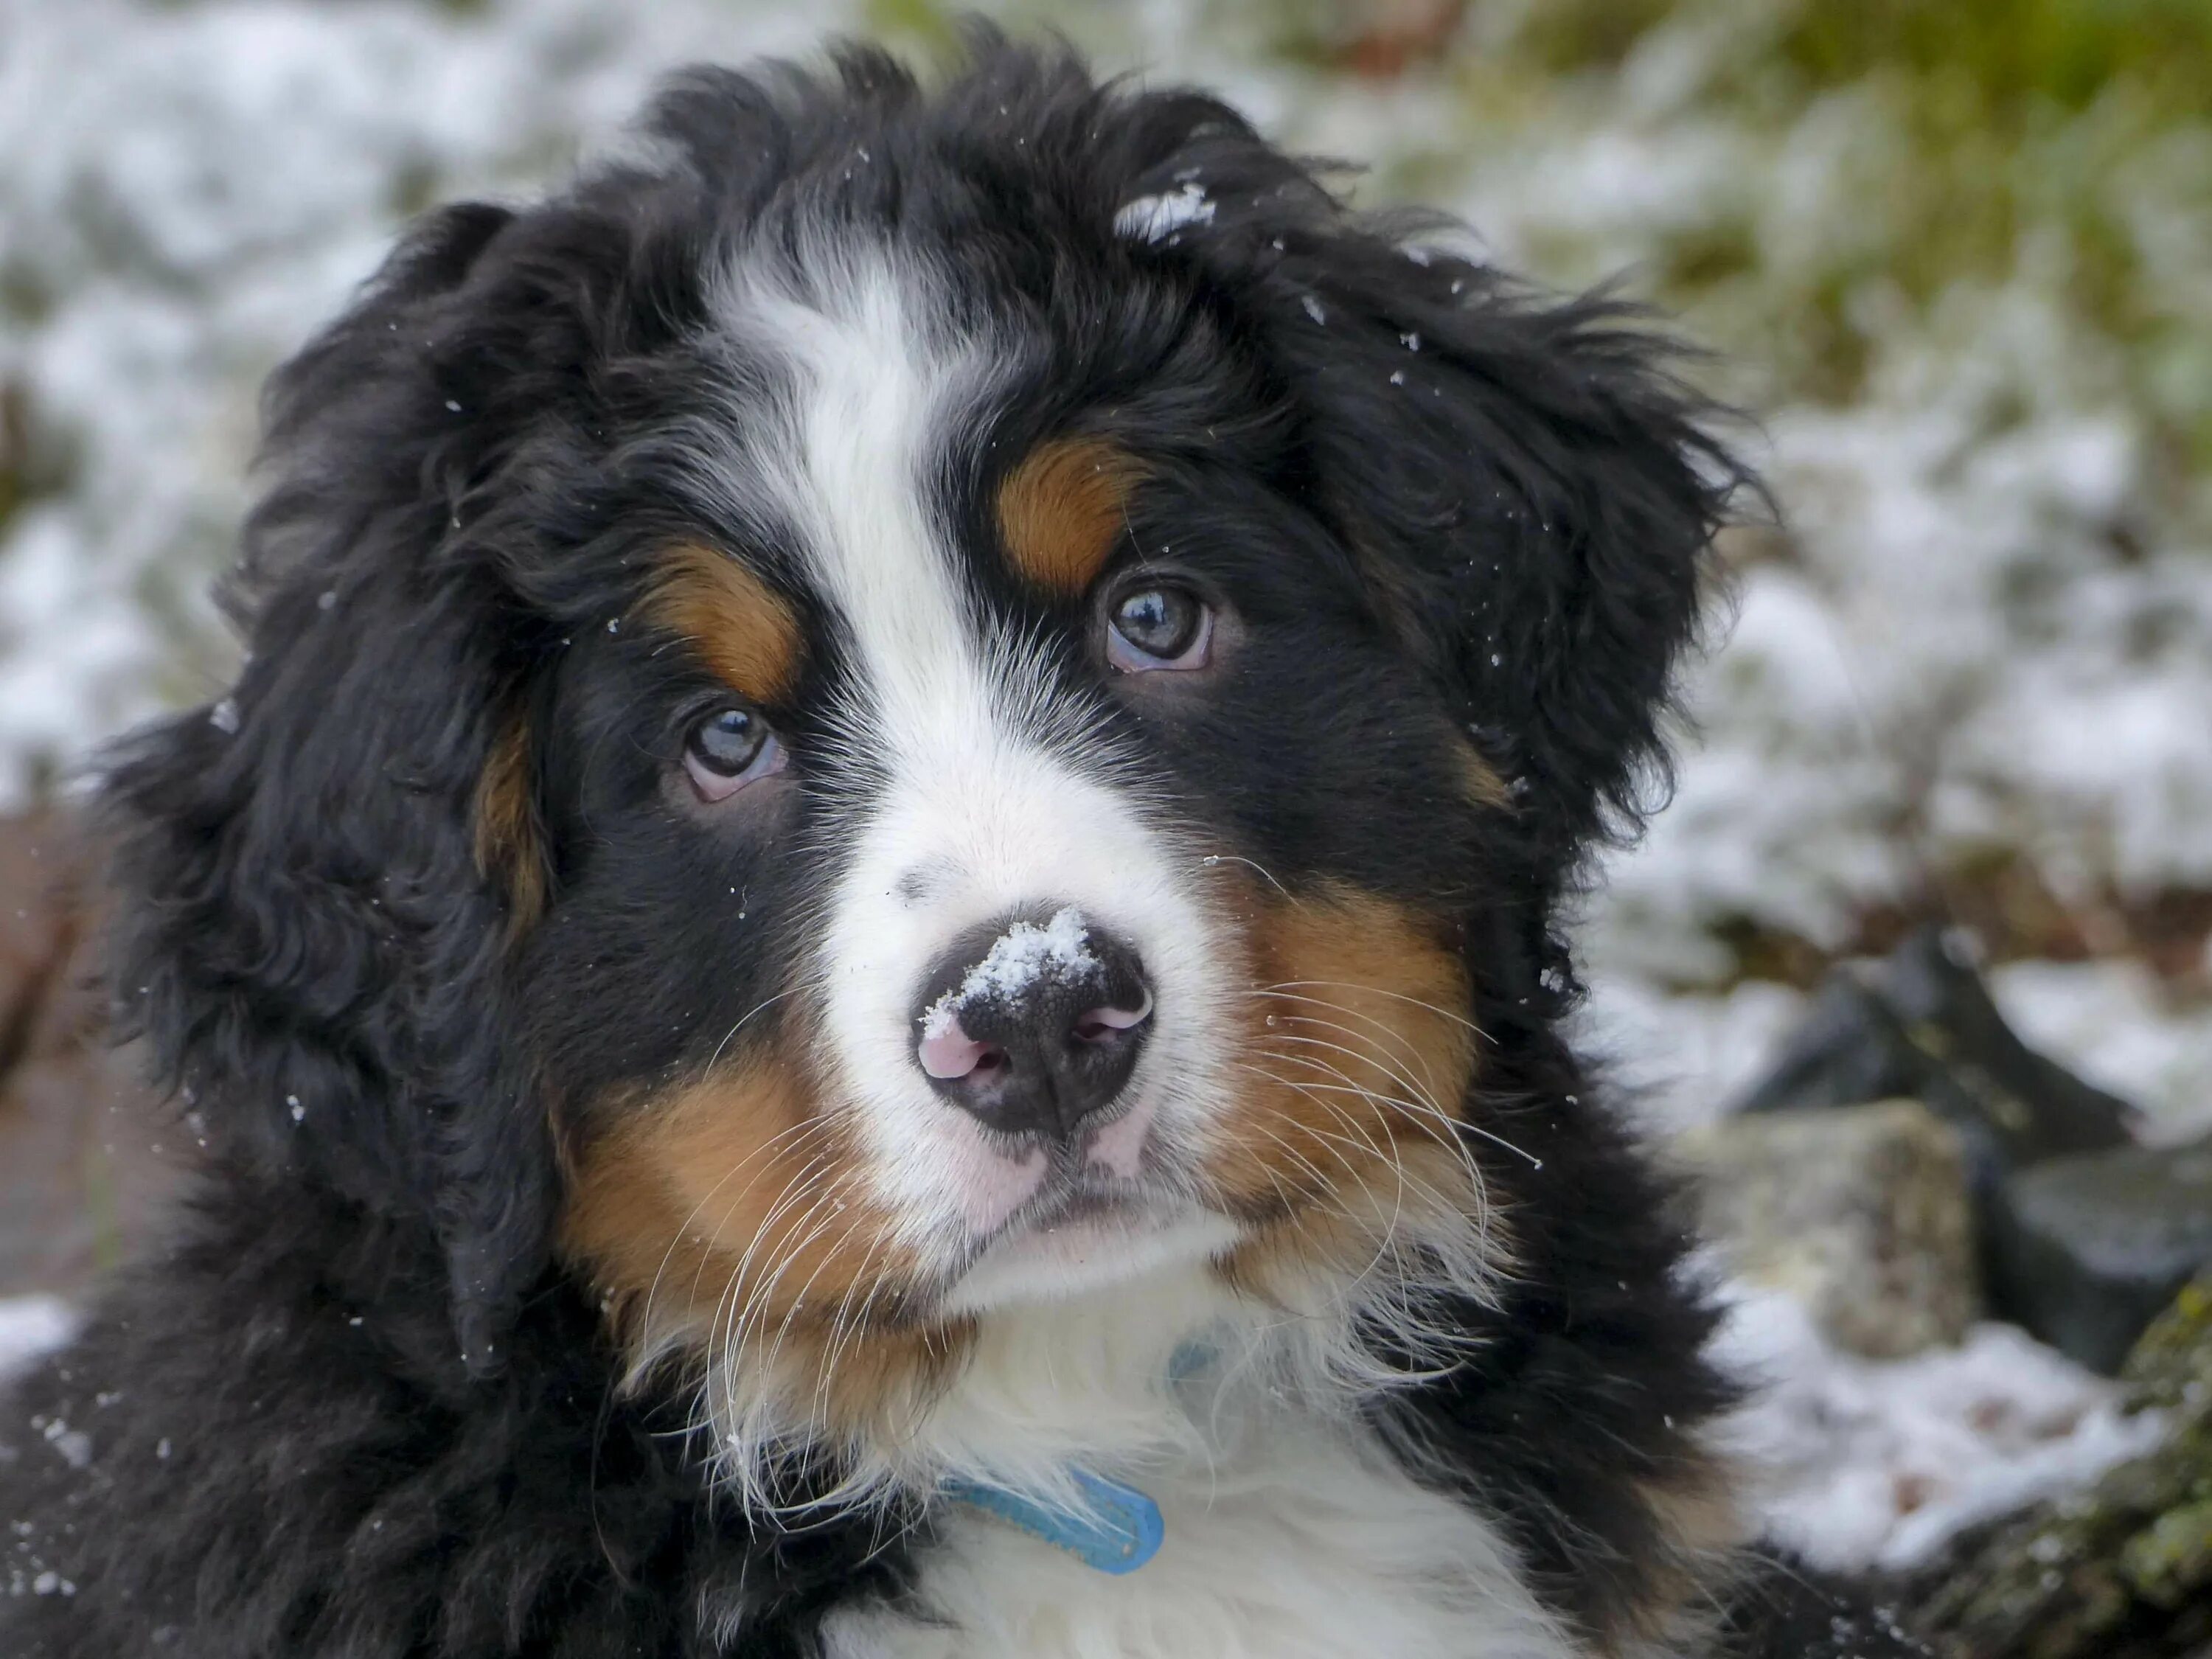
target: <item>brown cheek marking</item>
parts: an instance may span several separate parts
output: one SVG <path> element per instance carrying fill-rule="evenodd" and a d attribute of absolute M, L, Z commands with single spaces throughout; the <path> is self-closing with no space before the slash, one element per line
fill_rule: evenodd
<path fill-rule="evenodd" d="M 755 704 L 770 704 L 787 693 L 794 682 L 802 653 L 802 634 L 793 606 L 736 560 L 708 547 L 690 543 L 663 555 L 647 611 L 655 622 L 690 641 L 711 672 Z"/>
<path fill-rule="evenodd" d="M 1008 557 L 1018 572 L 1038 586 L 1063 596 L 1076 597 L 1086 591 L 1127 528 L 1126 501 L 1139 474 L 1139 464 L 1125 452 L 1099 439 L 1079 438 L 1049 441 L 1033 452 L 1003 481 L 997 497 L 998 524 Z"/>
<path fill-rule="evenodd" d="M 508 897 L 510 922 L 518 930 L 530 927 L 543 911 L 547 887 L 546 862 L 533 783 L 530 736 L 527 724 L 518 716 L 513 719 L 494 744 L 480 781 L 476 809 L 475 857 L 480 872 L 502 887 Z"/>
<path fill-rule="evenodd" d="M 903 1288 L 914 1282 L 915 1265 L 864 1188 L 848 1136 L 817 1115 L 796 1056 L 771 1051 L 671 1094 L 624 1103 L 623 1124 L 574 1152 L 562 1249 L 608 1297 L 620 1338 L 640 1355 L 672 1348 L 722 1358 L 743 1323 L 734 1358 L 739 1387 L 771 1357 L 787 1392 L 819 1404 L 828 1425 L 860 1434 L 911 1414 L 964 1351 L 965 1325 L 927 1326 L 901 1318 Z"/>
<path fill-rule="evenodd" d="M 1474 1042 L 1463 1015 L 1468 988 L 1460 961 L 1436 936 L 1436 927 L 1389 901 L 1341 890 L 1302 899 L 1257 898 L 1247 933 L 1254 989 L 1239 1045 L 1237 1089 L 1209 1169 L 1224 1206 L 1255 1219 L 1297 1218 L 1310 1229 L 1318 1212 L 1357 1212 L 1347 1196 L 1404 1192 L 1422 1200 L 1464 1205 L 1476 1196 L 1453 1129 L 1474 1068 Z"/>

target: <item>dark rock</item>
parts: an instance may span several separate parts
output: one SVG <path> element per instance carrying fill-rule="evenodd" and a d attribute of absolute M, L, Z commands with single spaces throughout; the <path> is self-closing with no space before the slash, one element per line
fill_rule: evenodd
<path fill-rule="evenodd" d="M 1778 1556 L 1734 1591 L 1726 1607 L 1718 1651 L 1733 1659 L 1929 1659 L 1933 1652 L 1905 1626 L 1903 1611 L 1877 1587 L 1843 1576 L 1819 1572 L 1801 1561 Z"/>
<path fill-rule="evenodd" d="M 2036 1336 L 2094 1370 L 2115 1373 L 2138 1336 L 2197 1270 L 2212 1259 L 2212 1139 L 2183 1148 L 2126 1147 L 2056 1159 L 2007 1176 L 1990 1203 L 1984 1256 L 1994 1304 Z"/>
<path fill-rule="evenodd" d="M 2027 1048 L 2005 1024 L 1976 970 L 1941 931 L 1929 927 L 1912 935 L 1881 964 L 1837 969 L 1817 994 L 1805 1020 L 1786 1042 L 1772 1068 L 1741 1098 L 1737 1109 L 1747 1113 L 1856 1104 L 1897 1097 L 1917 1099 L 1958 1130 L 1965 1143 L 1972 1182 L 1978 1194 L 1992 1193 L 2008 1171 L 2067 1154 L 2128 1145 L 2135 1109 Z"/>
<path fill-rule="evenodd" d="M 2088 1492 L 2045 1504 L 1971 1534 L 1902 1590 L 1914 1625 L 1947 1659 L 2197 1659 L 2212 1648 L 2212 1274 L 2191 1281 L 2138 1342 L 2122 1372 L 2134 1407 L 2162 1412 L 2166 1431 L 2157 1451 L 2114 1468 Z"/>
<path fill-rule="evenodd" d="M 1788 1291 L 1803 1304 L 1825 1335 L 1842 1348 L 1873 1358 L 1895 1358 L 1960 1340 L 1979 1310 L 1973 1220 L 1959 1134 L 1913 1101 L 1895 1101 L 1830 1110 L 1799 1110 L 1723 1119 L 1678 1137 L 1671 1151 L 1692 1176 L 1701 1230 L 1718 1244 L 1732 1272 L 1750 1283 Z"/>

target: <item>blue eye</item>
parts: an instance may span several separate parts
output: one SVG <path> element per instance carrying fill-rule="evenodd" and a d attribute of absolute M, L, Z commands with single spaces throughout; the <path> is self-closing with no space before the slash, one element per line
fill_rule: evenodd
<path fill-rule="evenodd" d="M 691 726 L 684 741 L 684 763 L 688 777 L 702 800 L 723 800 L 747 784 L 782 769 L 785 752 L 765 719 L 754 710 L 731 704 L 713 711 Z"/>
<path fill-rule="evenodd" d="M 1128 672 L 1193 669 L 1206 665 L 1213 617 L 1210 608 L 1190 589 L 1176 584 L 1156 583 L 1126 590 L 1114 603 L 1109 617 L 1108 655 L 1114 666 Z"/>

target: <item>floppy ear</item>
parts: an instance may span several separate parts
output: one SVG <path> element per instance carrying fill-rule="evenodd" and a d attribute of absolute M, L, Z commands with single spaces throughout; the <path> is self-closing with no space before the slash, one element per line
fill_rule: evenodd
<path fill-rule="evenodd" d="M 1705 553 L 1743 473 L 1707 429 L 1713 409 L 1671 374 L 1676 348 L 1639 327 L 1637 311 L 1601 296 L 1555 301 L 1518 289 L 1495 270 L 1425 243 L 1447 225 L 1432 216 L 1359 216 L 1343 209 L 1302 165 L 1263 145 L 1234 114 L 1200 98 L 1165 94 L 1135 127 L 1132 224 L 1164 260 L 1198 260 L 1256 331 L 1298 428 L 1299 487 L 1368 565 L 1404 638 L 1455 697 L 1473 736 L 1508 783 L 1548 896 L 1592 838 L 1632 833 L 1667 772 L 1658 726 L 1678 658 L 1694 630 Z"/>
<path fill-rule="evenodd" d="M 1546 304 L 1514 293 L 1492 272 L 1437 254 L 1424 264 L 1368 234 L 1340 233 L 1285 263 L 1270 286 L 1296 288 L 1295 313 L 1279 308 L 1277 345 L 1310 420 L 1305 441 L 1316 495 L 1343 537 L 1368 559 L 1407 637 L 1459 696 L 1471 733 L 1510 787 L 1536 842 L 1556 852 L 1637 829 L 1668 769 L 1658 722 L 1697 620 L 1704 562 L 1739 472 L 1701 425 L 1705 407 L 1665 372 L 1668 344 L 1630 326 L 1633 314 L 1601 298 Z"/>
<path fill-rule="evenodd" d="M 492 762 L 515 714 L 497 584 L 485 561 L 461 556 L 471 489 L 501 463 L 503 435 L 472 388 L 437 367 L 465 330 L 455 290 L 510 217 L 496 208 L 459 207 L 416 229 L 354 311 L 277 374 L 269 390 L 268 492 L 248 523 L 228 605 L 246 633 L 251 654 L 230 697 L 146 731 L 117 751 L 105 782 L 124 895 L 113 973 L 127 1023 L 147 1035 L 168 1084 L 186 1091 L 220 1159 L 317 1182 L 382 1212 L 419 1217 L 434 1228 L 451 1266 L 463 1352 L 473 1370 L 491 1366 L 504 1314 L 541 1267 L 556 1188 L 548 1127 L 501 1036 L 502 960 L 514 895 L 478 860 L 486 790 L 528 787 Z M 495 812 L 509 834 L 528 819 L 509 805 Z"/>

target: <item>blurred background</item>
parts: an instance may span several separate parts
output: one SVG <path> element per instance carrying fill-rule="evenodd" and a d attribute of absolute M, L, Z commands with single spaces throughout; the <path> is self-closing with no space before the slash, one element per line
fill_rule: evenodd
<path fill-rule="evenodd" d="M 1216 87 L 1289 146 L 1364 161 L 1358 200 L 1419 199 L 1463 214 L 1497 260 L 1563 289 L 1608 281 L 1670 310 L 1715 356 L 1697 372 L 1758 418 L 1739 435 L 1775 488 L 1778 520 L 1729 535 L 1734 600 L 1691 675 L 1679 791 L 1642 846 L 1609 860 L 1582 929 L 1594 990 L 1583 1025 L 1653 1127 L 1741 1196 L 1777 1166 L 1791 1260 L 1753 1237 L 1742 1250 L 1744 1363 L 1785 1383 L 1753 1432 L 1786 1470 L 1771 1512 L 1839 1563 L 1911 1569 L 2012 1504 L 2086 1483 L 2148 1444 L 2142 1384 L 2100 1382 L 2212 1242 L 2212 3 L 2168 0 L 1008 0 L 981 9 L 1013 27 L 1060 29 L 1107 67 Z M 399 223 L 439 199 L 528 194 L 617 135 L 661 70 L 685 60 L 808 53 L 833 28 L 875 35 L 927 61 L 951 46 L 952 12 L 927 0 L 459 0 L 312 4 L 232 0 L 0 0 L 0 1291 L 68 1291 L 132 1234 L 148 1132 L 87 1108 L 129 1087 L 82 1050 L 91 1012 L 74 987 L 87 912 L 69 893 L 68 796 L 96 744 L 149 712 L 221 694 L 234 652 L 205 599 L 246 501 L 258 381 L 369 273 Z M 1863 1148 L 1875 1192 L 1832 1199 L 1859 1231 L 1804 1260 L 1802 1159 L 1846 1168 Z M 2164 1231 L 2117 1269 L 2049 1217 L 2087 1207 L 2094 1228 L 2149 1214 Z M 2068 1272 L 2104 1307 L 2121 1283 L 2145 1308 L 2110 1329 L 2036 1300 Z M 1920 1119 L 1806 1127 L 1808 1115 L 1899 1094 L 1922 1101 Z M 1729 1133 L 1746 1103 L 1814 1136 L 1813 1152 Z M 1931 1284 L 1924 1345 L 1869 1286 Z M 2013 1188 L 2030 1166 L 2087 1158 L 2056 1199 Z M 2190 1535 L 2212 1572 L 2212 1510 Z M 1929 1167 L 1939 1195 L 1896 1207 Z"/>

